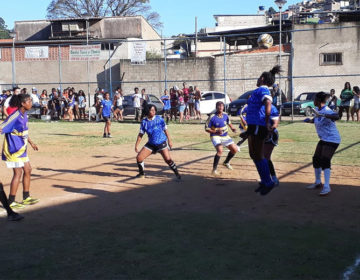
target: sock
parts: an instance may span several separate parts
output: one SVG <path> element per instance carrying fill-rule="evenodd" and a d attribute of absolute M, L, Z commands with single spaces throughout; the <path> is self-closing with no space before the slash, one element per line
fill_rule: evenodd
<path fill-rule="evenodd" d="M 6 210 L 8 215 L 12 214 L 13 213 L 14 213 L 10 207 L 5 193 L 3 189 L 3 185 L 4 184 L 0 183 L 0 200 L 2 204 Z"/>
<path fill-rule="evenodd" d="M 23 192 L 23 200 L 24 200 L 30 196 L 29 192 Z"/>
<path fill-rule="evenodd" d="M 331 169 L 327 168 L 329 169 L 324 169 L 324 179 L 325 177 L 324 187 L 326 187 L 330 188 L 330 181 L 331 173 Z"/>
<path fill-rule="evenodd" d="M 322 169 L 320 168 L 316 168 L 314 169 L 315 173 L 315 180 L 316 178 L 315 184 L 320 184 L 321 182 L 321 175 Z"/>
<path fill-rule="evenodd" d="M 220 155 L 219 157 L 217 154 L 214 156 L 213 169 L 214 170 L 216 170 L 220 159 Z"/>
<path fill-rule="evenodd" d="M 139 170 L 139 174 L 144 175 L 144 162 L 137 162 L 137 163 Z"/>
<path fill-rule="evenodd" d="M 175 174 L 177 176 L 179 176 L 179 174 L 176 164 L 172 161 L 168 163 L 168 164 L 170 168 Z"/>
<path fill-rule="evenodd" d="M 231 159 L 236 155 L 234 154 L 230 152 L 229 152 L 225 161 L 224 162 L 225 164 L 229 163 Z"/>
<path fill-rule="evenodd" d="M 269 165 L 268 161 L 267 159 L 263 159 L 259 161 L 254 161 L 261 179 L 261 181 L 264 185 L 268 187 L 273 186 L 273 182 L 270 176 Z"/>
<path fill-rule="evenodd" d="M 9 195 L 8 201 L 9 205 L 13 202 L 15 201 L 15 195 Z"/>
<path fill-rule="evenodd" d="M 275 176 L 276 178 L 276 174 L 275 171 L 274 166 L 271 160 L 268 160 L 269 168 L 271 176 L 274 177 Z"/>

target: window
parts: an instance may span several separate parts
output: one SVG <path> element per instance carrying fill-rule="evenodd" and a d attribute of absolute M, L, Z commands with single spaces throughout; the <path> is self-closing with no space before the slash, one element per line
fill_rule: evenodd
<path fill-rule="evenodd" d="M 101 46 L 101 50 L 109 50 L 109 43 L 102 43 Z M 110 50 L 114 50 L 115 48 L 113 43 L 110 43 Z"/>
<path fill-rule="evenodd" d="M 213 98 L 217 99 L 221 99 L 225 98 L 225 95 L 222 93 L 215 92 L 214 95 L 215 97 Z"/>
<path fill-rule="evenodd" d="M 321 54 L 320 55 L 320 64 L 321 66 L 336 65 L 342 65 L 342 53 L 323 53 Z"/>
<path fill-rule="evenodd" d="M 212 94 L 213 93 L 206 93 L 208 94 L 204 94 L 202 97 L 202 100 L 212 100 L 213 99 Z"/>

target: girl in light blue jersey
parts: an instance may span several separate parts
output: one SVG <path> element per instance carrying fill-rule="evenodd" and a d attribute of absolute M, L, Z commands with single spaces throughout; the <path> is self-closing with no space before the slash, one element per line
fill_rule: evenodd
<path fill-rule="evenodd" d="M 328 107 L 326 105 L 329 95 L 323 92 L 316 93 L 316 96 L 314 101 L 315 107 L 314 111 L 315 117 L 311 120 L 306 118 L 305 122 L 314 123 L 320 140 L 316 148 L 313 158 L 313 165 L 315 173 L 315 183 L 307 187 L 307 189 L 321 189 L 320 196 L 327 196 L 331 191 L 330 185 L 331 167 L 331 160 L 341 141 L 341 138 L 335 123 L 336 120 L 339 120 L 339 115 Z M 323 186 L 321 180 L 321 176 L 323 170 L 325 182 Z"/>
<path fill-rule="evenodd" d="M 181 178 L 176 165 L 172 159 L 170 155 L 169 148 L 172 149 L 172 142 L 166 125 L 164 119 L 156 114 L 156 109 L 155 105 L 149 105 L 147 117 L 142 120 L 140 127 L 140 132 L 139 132 L 135 146 L 135 151 L 137 154 L 137 163 L 139 170 L 138 178 L 145 178 L 144 167 L 144 160 L 149 156 L 158 152 L 161 154 L 164 160 L 175 174 L 178 180 L 182 179 Z M 145 133 L 148 135 L 148 141 L 143 148 L 139 151 L 138 147 L 140 143 L 142 138 Z"/>

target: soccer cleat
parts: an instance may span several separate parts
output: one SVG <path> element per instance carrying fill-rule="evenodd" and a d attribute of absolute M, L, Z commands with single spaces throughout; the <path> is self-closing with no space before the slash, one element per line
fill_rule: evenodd
<path fill-rule="evenodd" d="M 213 170 L 212 173 L 213 176 L 220 176 L 221 175 L 217 170 Z"/>
<path fill-rule="evenodd" d="M 274 183 L 272 186 L 264 186 L 260 189 L 260 193 L 263 197 L 264 196 L 266 195 L 272 191 L 275 185 Z"/>
<path fill-rule="evenodd" d="M 176 176 L 177 181 L 181 181 L 181 175 L 178 173 L 175 174 Z"/>
<path fill-rule="evenodd" d="M 310 185 L 305 188 L 310 190 L 314 189 L 318 189 L 323 187 L 322 183 L 316 184 L 317 183 Z"/>
<path fill-rule="evenodd" d="M 323 187 L 320 193 L 319 192 L 319 196 L 327 196 L 331 191 L 330 187 Z"/>
<path fill-rule="evenodd" d="M 10 205 L 11 209 L 22 209 L 26 207 L 24 205 L 14 201 L 14 203 L 13 201 Z"/>
<path fill-rule="evenodd" d="M 14 212 L 10 214 L 9 213 L 7 220 L 10 221 L 19 221 L 25 218 L 21 215 L 15 212 Z"/>
<path fill-rule="evenodd" d="M 254 190 L 256 193 L 260 192 L 262 188 L 266 187 L 260 182 L 259 185 L 259 187 Z"/>
<path fill-rule="evenodd" d="M 223 164 L 227 169 L 232 170 L 233 170 L 232 165 L 231 167 L 230 163 L 226 163 L 224 162 Z"/>
<path fill-rule="evenodd" d="M 136 178 L 145 178 L 145 174 L 140 174 L 140 173 L 136 175 Z"/>
<path fill-rule="evenodd" d="M 31 205 L 35 204 L 39 202 L 39 199 L 33 198 L 29 196 L 29 197 L 22 201 L 22 204 L 25 205 Z"/>
<path fill-rule="evenodd" d="M 280 183 L 277 177 L 275 176 L 273 177 L 272 178 L 272 179 L 274 183 L 274 187 L 279 186 L 279 182 Z"/>

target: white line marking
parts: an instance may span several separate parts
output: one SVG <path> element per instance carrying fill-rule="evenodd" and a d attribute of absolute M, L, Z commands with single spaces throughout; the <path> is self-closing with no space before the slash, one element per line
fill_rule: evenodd
<path fill-rule="evenodd" d="M 353 265 L 348 267 L 344 273 L 343 276 L 343 280 L 350 280 L 352 275 L 360 264 L 360 256 L 358 256 Z"/>

